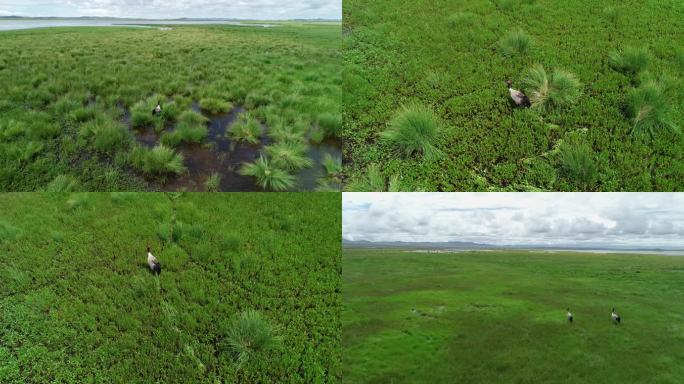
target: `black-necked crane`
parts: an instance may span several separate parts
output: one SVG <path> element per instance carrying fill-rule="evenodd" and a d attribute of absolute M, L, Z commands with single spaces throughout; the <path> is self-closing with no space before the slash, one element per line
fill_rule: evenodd
<path fill-rule="evenodd" d="M 521 91 L 512 88 L 512 81 L 507 79 L 506 84 L 507 84 L 511 99 L 516 106 L 524 108 L 530 107 L 531 105 L 529 98 Z"/>
<path fill-rule="evenodd" d="M 573 315 L 570 311 L 568 307 L 566 310 L 567 310 L 567 320 L 571 323 L 573 322 L 574 318 L 573 319 Z"/>
<path fill-rule="evenodd" d="M 620 324 L 621 319 L 620 316 L 616 313 L 614 307 L 611 311 L 611 320 L 615 325 Z"/>
<path fill-rule="evenodd" d="M 159 262 L 156 258 L 151 252 L 150 246 L 147 246 L 147 262 L 152 272 L 156 274 L 161 274 L 161 266 Z"/>
<path fill-rule="evenodd" d="M 152 110 L 152 114 L 155 115 L 159 114 L 160 112 L 161 114 L 161 107 L 159 103 L 158 103 L 154 109 Z"/>

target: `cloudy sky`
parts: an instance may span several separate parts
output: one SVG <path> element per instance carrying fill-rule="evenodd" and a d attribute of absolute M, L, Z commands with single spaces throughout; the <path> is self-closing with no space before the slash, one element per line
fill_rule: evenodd
<path fill-rule="evenodd" d="M 341 19 L 341 0 L 184 0 L 4 0 L 0 0 L 0 15 L 77 17 L 78 16 L 102 16 L 156 18 L 177 18 L 181 17 L 206 18 L 232 18 L 265 20 L 278 19 L 311 18 Z"/>
<path fill-rule="evenodd" d="M 502 245 L 516 245 L 523 244 L 546 245 L 655 246 L 684 248 L 684 194 L 649 193 L 344 193 L 343 198 L 343 237 L 348 240 L 437 242 L 442 241 L 469 241 Z"/>

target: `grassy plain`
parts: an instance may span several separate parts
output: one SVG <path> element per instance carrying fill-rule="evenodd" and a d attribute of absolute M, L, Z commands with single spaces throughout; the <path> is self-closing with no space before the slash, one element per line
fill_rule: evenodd
<path fill-rule="evenodd" d="M 61 175 L 70 179 L 72 189 L 86 191 L 183 189 L 194 190 L 214 189 L 209 179 L 224 178 L 217 188 L 224 191 L 275 189 L 273 183 L 259 189 L 266 172 L 284 174 L 286 190 L 339 189 L 338 176 L 327 173 L 319 160 L 284 168 L 268 148 L 276 144 L 296 144 L 301 150 L 289 156 L 306 159 L 325 141 L 331 149 L 328 154 L 340 162 L 338 138 L 341 127 L 341 68 L 339 23 L 286 23 L 272 28 L 236 26 L 180 26 L 145 28 L 110 27 L 54 28 L 1 32 L 0 38 L 0 189 L 8 191 L 54 190 L 49 184 Z M 241 167 L 258 159 L 261 153 L 271 160 L 271 167 L 256 175 L 241 174 Z M 234 125 L 241 131 L 240 122 L 250 124 L 249 136 L 232 133 Z M 301 172 L 314 168 L 312 180 L 301 180 Z M 159 102 L 163 113 L 153 116 L 151 112 Z"/>
<path fill-rule="evenodd" d="M 345 0 L 343 30 L 344 92 L 343 104 L 345 176 L 348 190 L 441 191 L 535 191 L 539 190 L 656 191 L 682 190 L 684 183 L 684 137 L 674 131 L 684 129 L 684 43 L 681 23 L 684 13 L 680 0 L 617 1 L 565 0 L 459 0 L 447 1 Z M 540 106 L 530 109 L 513 109 L 505 81 L 511 79 L 515 89 L 522 89 L 533 97 L 533 88 L 525 80 L 539 63 L 547 74 L 536 81 L 543 89 Z M 421 135 L 416 138 L 405 132 L 402 137 L 385 140 L 402 123 Z M 417 111 L 412 126 L 401 112 L 408 106 Z M 435 118 L 419 118 L 426 108 Z"/>
<path fill-rule="evenodd" d="M 338 382 L 340 377 L 340 194 L 207 194 L 117 193 L 57 194 L 0 194 L 0 359 L 0 383 L 234 383 L 262 383 L 269 382 L 314 383 Z M 147 243 L 163 266 L 160 277 L 152 275 L 145 261 Z"/>
<path fill-rule="evenodd" d="M 343 378 L 348 383 L 608 383 L 616 382 L 679 383 L 684 375 L 684 369 L 679 362 L 684 356 L 684 287 L 684 257 L 508 251 L 449 253 L 422 253 L 399 250 L 345 249 L 343 253 L 343 311 Z M 614 306 L 623 319 L 620 326 L 611 325 L 610 312 Z M 575 317 L 573 325 L 566 320 L 565 308 L 569 306 Z"/>

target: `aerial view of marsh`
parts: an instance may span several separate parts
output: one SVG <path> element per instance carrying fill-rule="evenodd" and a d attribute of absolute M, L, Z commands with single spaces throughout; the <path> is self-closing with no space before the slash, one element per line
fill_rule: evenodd
<path fill-rule="evenodd" d="M 582 0 L 457 0 L 441 1 L 345 0 L 343 24 L 345 184 L 347 191 L 680 191 L 684 190 L 684 135 L 680 134 L 684 125 L 684 9 L 681 0 L 608 1 Z"/>
<path fill-rule="evenodd" d="M 339 1 L 297 2 L 279 8 L 267 2 L 255 2 L 247 6 L 228 1 L 196 7 L 189 1 L 164 6 L 142 2 L 90 1 L 56 2 L 52 5 L 30 1 L 0 8 L 0 18 L 0 186 L 4 191 L 102 191 L 106 190 L 217 191 L 339 191 L 341 182 L 341 30 Z M 72 18 L 68 16 L 88 14 L 109 16 Z M 48 15 L 54 18 L 27 18 Z"/>
<path fill-rule="evenodd" d="M 0 193 L 0 384 L 91 383 L 337 383 L 340 377 L 340 193 L 163 193 L 107 192 L 99 193 Z"/>
<path fill-rule="evenodd" d="M 680 383 L 684 374 L 684 367 L 679 363 L 684 357 L 684 241 L 684 195 L 643 193 L 502 193 L 374 194 L 344 193 L 343 198 L 342 307 L 342 375 L 348 383 L 634 383 Z"/>

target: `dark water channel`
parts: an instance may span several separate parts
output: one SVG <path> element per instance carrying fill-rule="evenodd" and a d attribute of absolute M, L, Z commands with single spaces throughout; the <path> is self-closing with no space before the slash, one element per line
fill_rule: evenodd
<path fill-rule="evenodd" d="M 237 107 L 227 113 L 217 114 L 208 114 L 200 109 L 196 102 L 191 108 L 209 118 L 207 137 L 201 143 L 181 144 L 174 149 L 183 155 L 186 172 L 178 176 L 168 176 L 165 182 L 159 186 L 162 191 L 206 191 L 205 184 L 212 174 L 218 174 L 220 178 L 219 191 L 226 192 L 258 191 L 254 178 L 240 175 L 238 171 L 243 164 L 251 162 L 259 158 L 262 149 L 271 142 L 266 133 L 267 127 L 263 126 L 259 144 L 253 145 L 233 142 L 226 134 L 229 130 L 231 125 L 236 122 L 240 114 L 245 111 L 242 107 Z M 313 167 L 302 170 L 297 175 L 297 190 L 314 190 L 317 185 L 317 180 L 325 175 L 325 171 L 322 165 L 322 161 L 326 153 L 342 158 L 339 143 L 332 141 L 324 141 L 323 143 L 310 145 L 308 156 L 313 160 Z M 142 130 L 130 129 L 138 144 L 151 148 L 159 144 L 161 135 L 164 131 L 157 133 L 152 127 Z M 130 128 L 130 114 L 126 113 L 123 118 L 124 123 Z M 166 127 L 165 131 L 173 131 L 172 127 Z"/>

